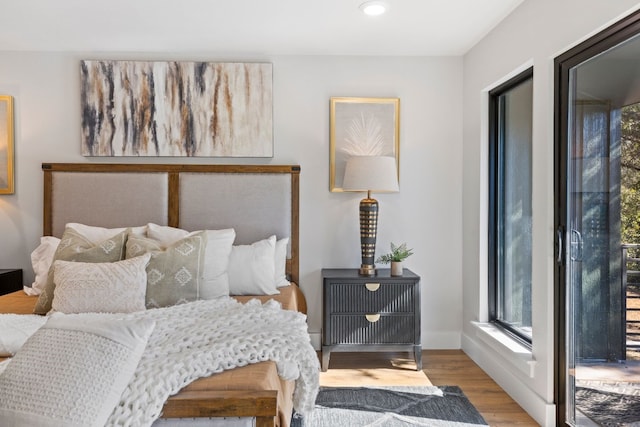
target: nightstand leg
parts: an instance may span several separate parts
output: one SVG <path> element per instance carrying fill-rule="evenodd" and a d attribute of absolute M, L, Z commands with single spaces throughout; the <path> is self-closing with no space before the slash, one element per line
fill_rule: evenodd
<path fill-rule="evenodd" d="M 326 346 L 322 346 L 322 358 L 321 371 L 326 372 L 328 368 L 330 359 L 330 351 L 331 353 L 330 347 Z"/>
<path fill-rule="evenodd" d="M 420 345 L 414 347 L 414 356 L 416 364 L 416 370 L 421 372 L 422 368 L 422 349 Z"/>

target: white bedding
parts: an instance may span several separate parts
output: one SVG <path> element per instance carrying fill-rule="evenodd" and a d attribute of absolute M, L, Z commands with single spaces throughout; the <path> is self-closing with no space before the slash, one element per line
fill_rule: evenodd
<path fill-rule="evenodd" d="M 45 323 L 47 319 L 43 316 L 37 315 L 4 314 L 0 316 L 0 357 L 6 357 L 11 356 L 17 352 L 28 338 Z"/>
<path fill-rule="evenodd" d="M 301 313 L 281 309 L 278 303 L 271 301 L 263 305 L 256 300 L 243 305 L 230 298 L 221 298 L 212 300 L 203 300 L 171 307 L 154 309 L 128 314 L 72 314 L 80 323 L 84 316 L 104 316 L 111 318 L 134 320 L 148 319 L 154 321 L 156 325 L 138 365 L 118 404 L 109 418 L 107 425 L 131 426 L 150 426 L 159 416 L 166 399 L 197 378 L 252 363 L 268 360 L 276 361 L 279 375 L 286 380 L 295 380 L 294 407 L 297 412 L 304 414 L 312 410 L 318 389 L 319 363 L 308 334 L 305 316 Z"/>

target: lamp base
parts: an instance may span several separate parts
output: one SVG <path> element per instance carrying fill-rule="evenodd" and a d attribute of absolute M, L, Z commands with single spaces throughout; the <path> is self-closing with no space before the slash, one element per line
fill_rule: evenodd
<path fill-rule="evenodd" d="M 364 276 L 375 276 L 376 274 L 375 266 L 373 265 L 368 265 L 362 264 L 360 269 L 359 270 L 359 275 Z"/>
<path fill-rule="evenodd" d="M 360 201 L 360 229 L 361 251 L 362 263 L 361 261 L 360 275 L 365 276 L 375 276 L 375 252 L 377 228 L 378 210 L 378 202 L 370 197 L 370 193 L 368 193 L 368 197 Z"/>

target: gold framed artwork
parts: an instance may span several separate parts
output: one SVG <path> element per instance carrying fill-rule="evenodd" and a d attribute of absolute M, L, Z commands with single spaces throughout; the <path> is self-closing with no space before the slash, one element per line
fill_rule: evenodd
<path fill-rule="evenodd" d="M 13 148 L 14 144 L 13 121 L 13 97 L 5 95 L 0 95 L 0 194 L 14 194 L 14 170 L 13 165 L 14 157 Z"/>
<path fill-rule="evenodd" d="M 347 159 L 352 156 L 386 156 L 395 157 L 397 169 L 399 175 L 399 113 L 400 103 L 399 98 L 369 98 L 347 97 L 331 97 L 330 102 L 330 192 L 343 192 L 342 185 L 345 167 Z"/>

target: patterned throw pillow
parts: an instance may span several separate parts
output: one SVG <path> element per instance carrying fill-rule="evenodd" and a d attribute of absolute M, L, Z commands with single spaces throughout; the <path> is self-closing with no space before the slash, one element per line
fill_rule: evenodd
<path fill-rule="evenodd" d="M 207 239 L 204 257 L 203 282 L 200 288 L 199 299 L 211 299 L 229 295 L 229 287 L 228 268 L 229 258 L 236 233 L 234 229 L 208 230 L 202 230 L 190 232 L 186 230 L 177 228 L 149 223 L 147 226 L 147 237 L 151 238 L 159 242 L 164 247 L 168 246 L 179 240 L 183 239 L 201 231 L 205 231 Z"/>
<path fill-rule="evenodd" d="M 42 292 L 39 297 L 34 309 L 34 313 L 39 314 L 46 314 L 51 310 L 55 287 L 53 263 L 57 260 L 94 263 L 99 262 L 114 262 L 124 259 L 125 244 L 127 239 L 128 231 L 126 230 L 117 234 L 110 238 L 96 244 L 92 242 L 84 236 L 71 228 L 66 228 L 64 233 L 54 255 L 54 260 L 48 274 L 47 282 Z"/>
<path fill-rule="evenodd" d="M 206 237 L 205 232 L 195 233 L 164 248 L 159 241 L 148 238 L 137 236 L 130 236 L 126 245 L 126 258 L 140 256 L 146 253 L 151 253 L 151 258 L 146 269 L 147 274 L 146 307 L 151 308 L 162 307 L 198 300 L 203 273 L 204 255 L 206 244 Z"/>
<path fill-rule="evenodd" d="M 59 260 L 54 263 L 54 281 L 56 285 L 52 305 L 52 311 L 66 313 L 127 313 L 145 310 L 145 299 L 147 278 L 146 273 L 146 267 L 150 258 L 150 253 L 142 256 L 111 263 L 93 263 L 71 262 Z"/>

